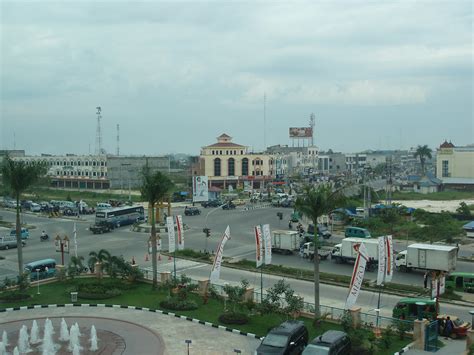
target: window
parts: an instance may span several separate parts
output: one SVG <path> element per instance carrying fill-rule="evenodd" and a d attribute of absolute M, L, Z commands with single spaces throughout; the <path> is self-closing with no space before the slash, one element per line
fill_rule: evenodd
<path fill-rule="evenodd" d="M 442 163 L 442 177 L 448 177 L 450 176 L 449 171 L 449 161 L 445 160 L 443 160 Z"/>
<path fill-rule="evenodd" d="M 243 176 L 247 176 L 249 171 L 248 168 L 248 158 L 243 158 L 242 161 L 242 174 Z"/>
<path fill-rule="evenodd" d="M 242 149 L 240 154 L 243 154 L 243 150 Z"/>
<path fill-rule="evenodd" d="M 212 155 L 214 155 L 214 150 L 212 150 Z"/>
<path fill-rule="evenodd" d="M 228 176 L 235 176 L 235 162 L 234 158 L 229 158 L 228 161 Z"/>
<path fill-rule="evenodd" d="M 215 160 L 214 158 L 214 176 L 221 176 L 221 160 L 220 158 L 216 158 Z"/>
<path fill-rule="evenodd" d="M 219 154 L 222 155 L 222 150 L 221 151 L 220 149 Z"/>

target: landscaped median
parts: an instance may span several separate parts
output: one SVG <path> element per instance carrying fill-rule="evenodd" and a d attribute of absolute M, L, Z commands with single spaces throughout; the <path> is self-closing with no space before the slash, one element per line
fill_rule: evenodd
<path fill-rule="evenodd" d="M 211 323 L 216 327 L 220 326 L 236 329 L 241 332 L 254 334 L 258 337 L 265 336 L 268 330 L 285 320 L 289 317 L 281 312 L 273 313 L 260 311 L 258 305 L 253 302 L 238 302 L 238 304 L 229 304 L 231 298 L 224 299 L 211 290 L 203 296 L 191 291 L 192 288 L 186 289 L 186 279 L 182 278 L 177 282 L 163 285 L 154 291 L 150 284 L 145 282 L 131 282 L 119 279 L 88 277 L 61 281 L 40 285 L 40 294 L 37 294 L 36 286 L 22 291 L 30 297 L 26 300 L 10 301 L 0 303 L 0 311 L 4 311 L 8 308 L 38 305 L 63 305 L 71 303 L 71 292 L 78 292 L 77 304 L 83 303 L 92 305 L 101 304 L 116 305 L 126 307 L 130 306 L 155 310 L 160 309 L 175 315 L 179 314 L 190 320 L 196 319 L 205 322 Z M 410 342 L 409 337 L 399 334 L 396 329 L 391 328 L 383 333 L 382 337 L 376 339 L 372 328 L 364 324 L 361 328 L 353 330 L 360 347 L 364 346 L 370 350 L 369 354 L 391 354 L 401 349 Z M 343 329 L 350 330 L 347 322 L 337 323 L 321 318 L 316 323 L 312 318 L 297 317 L 305 322 L 311 339 L 329 329 Z M 220 316 L 229 312 L 230 308 L 246 314 L 248 319 L 247 324 L 225 324 L 219 321 Z M 184 299 L 187 304 L 196 304 L 195 309 L 178 311 L 160 306 L 171 299 L 175 300 L 174 305 Z M 5 291 L 0 294 L 0 298 L 7 293 L 12 291 Z"/>

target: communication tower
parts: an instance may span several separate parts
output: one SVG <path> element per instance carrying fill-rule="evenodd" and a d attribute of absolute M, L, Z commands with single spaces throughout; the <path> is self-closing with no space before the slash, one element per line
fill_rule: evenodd
<path fill-rule="evenodd" d="M 97 123 L 96 134 L 95 151 L 95 155 L 99 155 L 102 154 L 102 143 L 101 124 L 101 117 L 102 119 L 101 112 L 101 108 L 99 105 L 97 108 L 96 106 L 97 112 L 96 111 L 97 117 Z"/>

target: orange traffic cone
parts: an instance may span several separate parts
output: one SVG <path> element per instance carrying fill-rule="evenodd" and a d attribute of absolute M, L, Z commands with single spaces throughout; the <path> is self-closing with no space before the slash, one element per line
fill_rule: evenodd
<path fill-rule="evenodd" d="M 145 261 L 149 261 L 149 256 L 147 252 L 145 255 Z"/>

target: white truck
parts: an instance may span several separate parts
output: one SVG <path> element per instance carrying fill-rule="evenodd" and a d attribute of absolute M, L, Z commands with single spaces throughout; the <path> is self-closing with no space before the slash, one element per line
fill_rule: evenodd
<path fill-rule="evenodd" d="M 378 264 L 378 247 L 379 243 L 377 238 L 372 239 L 366 238 L 367 239 L 355 238 L 343 238 L 341 244 L 335 245 L 331 254 L 331 258 L 337 263 L 355 262 L 358 253 L 354 247 L 358 244 L 364 243 L 369 257 L 366 268 L 370 271 L 375 270 Z"/>
<path fill-rule="evenodd" d="M 312 242 L 308 242 L 303 244 L 303 258 L 308 258 L 309 260 L 313 260 L 314 258 L 314 243 Z M 331 253 L 331 251 L 326 249 L 318 248 L 318 253 L 320 260 L 326 260 Z"/>
<path fill-rule="evenodd" d="M 299 250 L 302 239 L 298 232 L 294 231 L 284 230 L 274 230 L 272 236 L 272 252 L 276 253 L 287 254 L 291 254 L 295 251 Z"/>
<path fill-rule="evenodd" d="M 397 254 L 395 261 L 396 268 L 402 271 L 408 272 L 413 269 L 426 270 L 435 270 L 448 272 L 455 271 L 457 259 L 457 248 L 453 246 L 436 245 L 416 243 L 408 246 L 407 250 L 402 251 Z"/>

